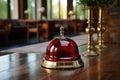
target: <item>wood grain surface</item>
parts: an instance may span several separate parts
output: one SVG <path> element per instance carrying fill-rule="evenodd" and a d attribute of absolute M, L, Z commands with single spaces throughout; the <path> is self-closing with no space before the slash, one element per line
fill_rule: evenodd
<path fill-rule="evenodd" d="M 96 51 L 99 52 L 99 56 L 95 57 L 87 57 L 81 56 L 84 63 L 84 66 L 85 67 L 72 70 L 56 70 L 46 69 L 41 67 L 41 63 L 45 54 L 41 53 L 17 53 L 2 55 L 0 55 L 0 80 L 120 80 L 120 45 L 116 44 L 110 44 L 112 45 L 108 45 L 106 49 L 100 52 L 101 51 Z M 80 47 L 81 51 L 80 54 L 82 54 L 82 50 L 84 49 L 84 45 Z"/>

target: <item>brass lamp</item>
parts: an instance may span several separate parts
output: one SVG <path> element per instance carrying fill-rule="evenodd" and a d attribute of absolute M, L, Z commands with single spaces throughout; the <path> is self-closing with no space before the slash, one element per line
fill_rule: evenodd
<path fill-rule="evenodd" d="M 88 40 L 87 51 L 83 53 L 83 56 L 98 56 L 98 53 L 95 52 L 93 48 L 93 44 L 94 46 L 93 41 L 93 33 L 95 32 L 95 28 L 93 26 L 93 22 L 94 24 L 93 19 L 93 11 L 94 7 L 92 6 L 88 6 L 88 28 L 87 26 L 86 31 L 88 34 Z"/>
<path fill-rule="evenodd" d="M 104 13 L 105 9 L 104 11 L 104 6 L 100 6 L 99 9 L 99 23 L 98 21 L 99 26 L 97 27 L 98 35 L 98 45 L 96 47 L 100 50 L 106 48 L 105 44 L 104 43 L 104 37 L 105 27 L 103 26 L 105 26 Z"/>
<path fill-rule="evenodd" d="M 74 69 L 78 68 L 83 67 L 83 63 L 80 55 L 79 54 L 78 48 L 76 44 L 72 39 L 64 37 L 64 33 L 63 29 L 65 28 L 61 27 L 60 28 L 60 37 L 58 37 L 52 40 L 48 45 L 46 49 L 46 53 L 45 57 L 42 62 L 42 65 L 41 66 L 45 68 L 52 69 Z"/>

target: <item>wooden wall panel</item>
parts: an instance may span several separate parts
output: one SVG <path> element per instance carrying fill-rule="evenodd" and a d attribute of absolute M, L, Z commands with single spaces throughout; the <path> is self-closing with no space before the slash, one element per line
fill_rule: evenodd
<path fill-rule="evenodd" d="M 25 15 L 24 12 L 27 8 L 27 0 L 18 0 L 18 7 L 19 13 L 18 11 L 19 15 L 19 19 L 25 19 Z"/>

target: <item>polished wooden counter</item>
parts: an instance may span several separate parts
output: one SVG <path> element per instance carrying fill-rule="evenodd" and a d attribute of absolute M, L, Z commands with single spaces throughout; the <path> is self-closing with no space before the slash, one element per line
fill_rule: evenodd
<path fill-rule="evenodd" d="M 107 45 L 107 47 L 104 51 L 100 52 L 100 55 L 96 57 L 85 57 L 81 56 L 84 63 L 84 67 L 82 68 L 71 70 L 54 70 L 46 69 L 41 67 L 41 62 L 45 54 L 43 53 L 13 53 L 4 55 L 0 55 L 0 80 L 120 80 L 120 45 L 116 44 L 110 44 L 112 45 Z M 86 45 L 81 45 L 83 46 L 79 46 L 80 54 L 86 50 Z"/>

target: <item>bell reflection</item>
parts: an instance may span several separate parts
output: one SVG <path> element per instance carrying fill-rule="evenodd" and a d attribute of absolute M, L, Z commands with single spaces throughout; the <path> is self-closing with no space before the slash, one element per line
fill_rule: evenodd
<path fill-rule="evenodd" d="M 58 37 L 52 40 L 49 44 L 46 49 L 46 54 L 44 59 L 42 63 L 42 67 L 53 69 L 71 69 L 78 68 L 83 66 L 83 63 L 80 55 L 79 54 L 78 48 L 77 45 L 72 39 L 64 37 L 64 29 L 62 26 L 60 29 L 60 37 Z"/>
<path fill-rule="evenodd" d="M 46 74 L 47 77 L 48 75 L 48 77 L 45 78 L 45 80 L 58 80 L 56 79 L 63 80 L 67 80 L 65 79 L 69 80 L 73 79 L 71 80 L 77 80 L 75 79 L 74 79 L 76 75 L 82 72 L 83 71 L 80 67 L 80 69 L 70 70 L 61 70 L 57 71 L 59 70 L 55 70 L 47 69 L 43 68 L 43 69 Z M 50 75 L 53 74 L 54 74 L 54 77 L 49 76 Z"/>

